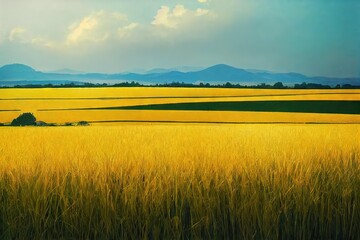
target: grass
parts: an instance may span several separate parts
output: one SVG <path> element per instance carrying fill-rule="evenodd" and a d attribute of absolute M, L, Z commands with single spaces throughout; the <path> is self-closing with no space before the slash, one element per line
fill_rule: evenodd
<path fill-rule="evenodd" d="M 192 238 L 237 239 L 356 239 L 360 233 L 360 125 L 183 125 L 125 125 L 114 127 L 35 128 L 0 128 L 0 238 L 9 239 L 35 238 L 96 239 L 188 239 Z"/>
<path fill-rule="evenodd" d="M 210 102 L 202 102 L 180 103 L 173 103 L 155 104 L 147 105 L 125 106 L 94 108 L 82 108 L 56 109 L 40 110 L 43 111 L 47 111 L 62 110 L 66 111 L 77 110 L 147 110 L 166 110 L 201 111 L 245 111 L 252 112 L 250 111 L 261 112 L 286 112 L 290 113 L 294 112 L 307 113 L 319 113 L 342 114 L 360 114 L 360 101 L 337 101 L 331 100 L 327 101 L 323 100 L 319 101 L 315 100 L 299 100 L 297 101 L 244 101 Z"/>

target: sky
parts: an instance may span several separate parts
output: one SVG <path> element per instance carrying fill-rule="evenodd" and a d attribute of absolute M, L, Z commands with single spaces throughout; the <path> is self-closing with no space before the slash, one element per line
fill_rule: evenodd
<path fill-rule="evenodd" d="M 298 72 L 311 76 L 360 77 L 360 1 L 356 0 L 178 0 L 49 0 L 0 0 L 0 65 L 15 63 L 27 64 L 39 70 L 46 71 L 67 68 L 87 72 L 102 72 L 107 73 L 148 70 L 154 68 L 169 68 L 182 66 L 205 67 L 222 63 L 246 69 L 260 69 L 278 72 Z"/>

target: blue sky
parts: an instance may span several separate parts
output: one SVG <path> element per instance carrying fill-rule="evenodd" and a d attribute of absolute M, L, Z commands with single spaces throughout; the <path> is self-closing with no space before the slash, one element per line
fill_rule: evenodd
<path fill-rule="evenodd" d="M 139 0 L 135 1 L 115 0 L 100 1 L 90 0 L 20 0 L 14 1 L 0 0 L 0 65 L 11 63 L 23 63 L 45 71 L 66 68 L 94 72 L 112 72 L 133 71 L 138 69 L 165 68 L 180 66 L 191 66 L 200 67 L 223 63 L 243 68 L 262 69 L 279 72 L 299 72 L 312 76 L 316 75 L 331 76 L 359 76 L 360 58 L 360 1 L 352 0 L 191 0 L 164 1 L 158 0 Z"/>

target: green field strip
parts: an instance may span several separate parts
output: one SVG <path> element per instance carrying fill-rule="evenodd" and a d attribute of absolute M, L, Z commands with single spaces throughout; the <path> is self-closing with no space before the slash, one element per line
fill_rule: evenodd
<path fill-rule="evenodd" d="M 141 105 L 129 106 L 109 107 L 87 108 L 52 109 L 41 109 L 38 111 L 60 111 L 83 110 L 167 110 L 190 111 L 238 111 L 271 112 L 280 112 L 303 113 L 316 113 L 339 114 L 360 114 L 360 101 L 314 100 L 301 100 L 291 101 L 285 100 L 287 101 L 241 101 L 219 102 L 202 102 L 180 103 L 171 103 L 159 104 Z"/>
<path fill-rule="evenodd" d="M 129 97 L 110 97 L 78 98 L 80 97 L 72 98 L 67 98 L 63 97 L 55 98 L 0 98 L 0 101 L 11 101 L 28 100 L 39 101 L 48 100 L 57 101 L 61 100 L 62 101 L 85 100 L 130 100 L 153 99 L 192 99 L 215 98 L 244 98 L 267 97 L 273 97 L 300 96 L 323 95 L 360 95 L 360 93 L 356 93 L 352 92 L 353 93 L 307 93 L 285 94 L 275 94 L 277 95 L 272 94 L 256 95 L 235 95 L 213 96 L 151 96 Z"/>

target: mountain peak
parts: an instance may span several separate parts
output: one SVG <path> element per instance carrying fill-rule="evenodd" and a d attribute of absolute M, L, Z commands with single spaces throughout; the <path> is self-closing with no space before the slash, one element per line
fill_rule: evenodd
<path fill-rule="evenodd" d="M 220 69 L 218 70 L 223 69 L 233 69 L 231 70 L 237 69 L 237 70 L 239 69 L 232 66 L 225 64 L 217 64 L 215 65 L 214 65 L 206 69 Z"/>
<path fill-rule="evenodd" d="M 42 78 L 43 77 L 41 72 L 38 72 L 32 68 L 26 65 L 22 64 L 10 64 L 4 66 L 0 68 L 0 80 L 37 80 Z"/>
<path fill-rule="evenodd" d="M 37 72 L 34 69 L 29 66 L 22 64 L 14 63 L 16 64 L 12 64 L 4 65 L 4 66 L 0 68 L 0 73 L 28 73 Z"/>
<path fill-rule="evenodd" d="M 217 64 L 199 71 L 183 72 L 176 69 L 169 69 L 164 72 L 136 74 L 137 73 L 117 74 L 110 74 L 88 73 L 78 74 L 74 73 L 68 74 L 74 70 L 65 69 L 56 74 L 37 71 L 27 65 L 21 64 L 10 64 L 0 67 L 0 85 L 9 85 L 9 82 L 22 81 L 26 81 L 34 83 L 38 83 L 39 81 L 52 83 L 62 81 L 93 82 L 102 82 L 110 80 L 119 81 L 136 81 L 148 84 L 179 82 L 189 83 L 193 84 L 199 82 L 203 82 L 215 84 L 220 84 L 228 82 L 246 85 L 253 85 L 262 83 L 271 84 L 278 82 L 290 85 L 297 83 L 307 82 L 331 85 L 340 84 L 360 85 L 360 78 L 347 79 L 319 77 L 313 78 L 297 73 L 276 73 L 259 70 L 247 70 L 224 64 Z"/>

